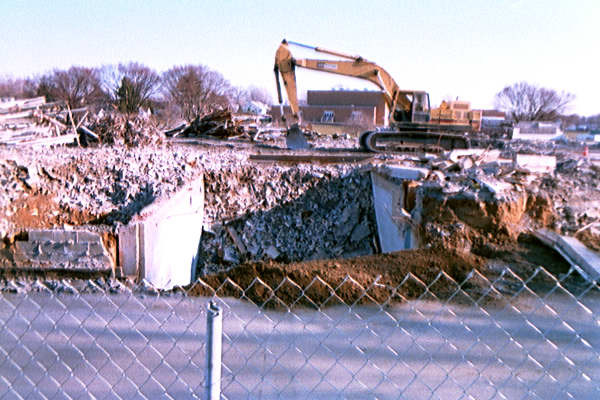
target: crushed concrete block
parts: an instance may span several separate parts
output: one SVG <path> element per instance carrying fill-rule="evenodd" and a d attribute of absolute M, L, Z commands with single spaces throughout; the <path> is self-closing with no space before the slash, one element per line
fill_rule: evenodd
<path fill-rule="evenodd" d="M 98 233 L 89 231 L 85 231 L 81 230 L 83 231 L 76 231 L 76 241 L 79 242 L 99 242 L 101 241 L 101 237 Z"/>
<path fill-rule="evenodd" d="M 444 181 L 446 177 L 444 173 L 442 171 L 438 170 L 434 170 L 430 171 L 428 176 L 427 177 L 428 180 L 436 180 L 442 182 Z"/>
<path fill-rule="evenodd" d="M 340 240 L 345 240 L 352 231 L 357 224 L 359 219 L 360 214 L 360 210 L 357 204 L 353 202 L 353 204 L 345 208 L 342 213 L 339 219 L 338 226 L 335 233 L 337 238 Z"/>
<path fill-rule="evenodd" d="M 376 172 L 385 177 L 398 179 L 403 180 L 418 180 L 426 177 L 430 170 L 426 168 L 417 168 L 394 166 L 387 166 L 379 168 Z"/>
<path fill-rule="evenodd" d="M 352 242 L 359 242 L 366 238 L 371 234 L 367 219 L 363 219 L 359 224 L 355 226 L 353 230 L 350 238 Z"/>
<path fill-rule="evenodd" d="M 232 263 L 239 263 L 239 258 L 235 249 L 231 247 L 225 247 L 223 255 L 223 259 L 225 262 Z"/>
<path fill-rule="evenodd" d="M 497 161 L 492 161 L 494 162 L 489 162 L 481 165 L 481 168 L 486 175 L 497 175 L 500 173 L 501 169 L 501 164 Z"/>
<path fill-rule="evenodd" d="M 516 154 L 515 160 L 515 164 L 521 169 L 523 169 L 533 173 L 551 173 L 555 170 L 557 165 L 555 156 L 534 155 L 526 154 Z"/>
<path fill-rule="evenodd" d="M 280 255 L 280 253 L 275 246 L 271 245 L 264 250 L 265 255 L 274 260 L 277 259 Z"/>
<path fill-rule="evenodd" d="M 238 251 L 241 255 L 245 255 L 247 252 L 246 248 L 242 240 L 239 235 L 235 229 L 227 225 L 226 229 L 232 240 L 236 246 L 238 250 Z"/>
<path fill-rule="evenodd" d="M 29 241 L 46 242 L 66 242 L 70 240 L 75 241 L 77 237 L 76 232 L 72 231 L 58 230 L 30 230 L 29 233 Z"/>
<path fill-rule="evenodd" d="M 493 179 L 487 179 L 477 178 L 475 179 L 483 188 L 484 186 L 487 190 L 496 195 L 504 193 L 510 191 L 512 188 L 512 184 Z"/>

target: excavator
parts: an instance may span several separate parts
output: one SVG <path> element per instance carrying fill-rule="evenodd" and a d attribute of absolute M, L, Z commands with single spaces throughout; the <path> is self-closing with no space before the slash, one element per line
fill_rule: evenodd
<path fill-rule="evenodd" d="M 283 39 L 276 52 L 274 69 L 279 103 L 281 108 L 281 115 L 288 126 L 286 140 L 289 148 L 309 148 L 301 128 L 295 71 L 295 67 L 353 77 L 371 82 L 381 89 L 389 114 L 386 126 L 375 130 L 362 133 L 359 140 L 362 148 L 374 152 L 439 151 L 470 147 L 467 133 L 474 129 L 468 120 L 452 118 L 452 110 L 448 110 L 447 104 L 443 103 L 441 109 L 434 109 L 436 118 L 432 118 L 428 92 L 413 90 L 402 90 L 389 73 L 376 64 L 367 60 L 362 57 L 290 41 Z M 341 58 L 341 60 L 319 59 L 297 59 L 292 56 L 290 45 L 297 46 Z M 292 121 L 285 121 L 280 76 L 283 81 L 292 113 Z"/>

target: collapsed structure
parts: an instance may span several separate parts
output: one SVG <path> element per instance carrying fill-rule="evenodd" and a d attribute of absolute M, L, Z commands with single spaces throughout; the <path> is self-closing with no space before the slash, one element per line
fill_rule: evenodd
<path fill-rule="evenodd" d="M 118 277 L 134 277 L 162 287 L 187 284 L 196 278 L 263 262 L 285 271 L 289 262 L 320 266 L 324 275 L 331 271 L 319 260 L 334 260 L 349 271 L 365 262 L 360 257 L 369 257 L 371 265 L 390 262 L 382 253 L 403 250 L 412 263 L 422 259 L 421 272 L 434 267 L 428 261 L 434 253 L 437 260 L 452 259 L 451 254 L 465 254 L 479 268 L 491 268 L 501 262 L 531 266 L 530 261 L 509 254 L 519 254 L 519 247 L 540 228 L 576 237 L 597 252 L 600 211 L 598 164 L 566 145 L 510 145 L 502 150 L 459 150 L 437 154 L 360 154 L 352 138 L 311 137 L 312 145 L 319 150 L 292 152 L 284 150 L 284 134 L 272 133 L 257 143 L 251 140 L 221 143 L 197 139 L 180 144 L 174 139 L 154 141 L 133 150 L 129 141 L 93 148 L 56 148 L 52 150 L 0 148 L 2 158 L 0 204 L 0 265 L 4 271 L 42 271 L 53 269 L 68 274 L 94 271 Z M 122 123 L 121 130 L 140 133 L 148 129 L 142 118 Z M 101 133 L 101 122 L 111 118 L 114 127 L 119 121 L 105 115 L 92 127 Z M 401 254 L 395 262 L 403 263 Z"/>

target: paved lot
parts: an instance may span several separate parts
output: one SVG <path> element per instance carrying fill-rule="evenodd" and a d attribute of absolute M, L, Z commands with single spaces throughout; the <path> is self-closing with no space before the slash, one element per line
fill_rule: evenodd
<path fill-rule="evenodd" d="M 337 307 L 323 310 L 263 311 L 250 304 L 224 298 L 223 388 L 224 398 L 233 399 L 309 398 L 313 399 L 354 398 L 459 399 L 472 397 L 478 399 L 526 398 L 537 399 L 600 399 L 600 296 L 591 292 L 579 302 L 569 295 L 556 293 L 542 302 L 535 298 L 520 300 L 518 304 L 482 309 L 475 306 L 450 306 L 432 302 L 413 302 L 383 309 L 379 306 Z M 4 326 L 0 341 L 0 398 L 203 398 L 205 348 L 206 298 L 163 297 L 115 294 L 57 295 L 31 293 L 0 295 L 0 323 Z"/>

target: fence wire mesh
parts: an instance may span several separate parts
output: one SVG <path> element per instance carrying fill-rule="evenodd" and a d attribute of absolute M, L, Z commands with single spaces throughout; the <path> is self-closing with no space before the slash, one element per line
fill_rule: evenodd
<path fill-rule="evenodd" d="M 161 292 L 148 286 L 132 287 L 112 280 L 78 281 L 56 280 L 4 281 L 0 298 L 0 397 L 10 399 L 92 398 L 107 399 L 204 398 L 206 351 L 206 306 L 209 299 L 215 301 L 223 311 L 222 399 L 318 398 L 443 399 L 600 399 L 600 291 L 597 283 L 584 282 L 573 270 L 557 278 L 541 267 L 525 278 L 507 268 L 489 277 L 475 270 L 459 283 L 443 272 L 427 282 L 409 273 L 397 286 L 389 287 L 382 278 L 365 286 L 349 275 L 339 282 L 327 282 L 316 275 L 301 283 L 286 277 L 275 283 L 256 277 L 243 286 L 227 278 L 217 284 L 200 281 L 192 288 Z"/>

